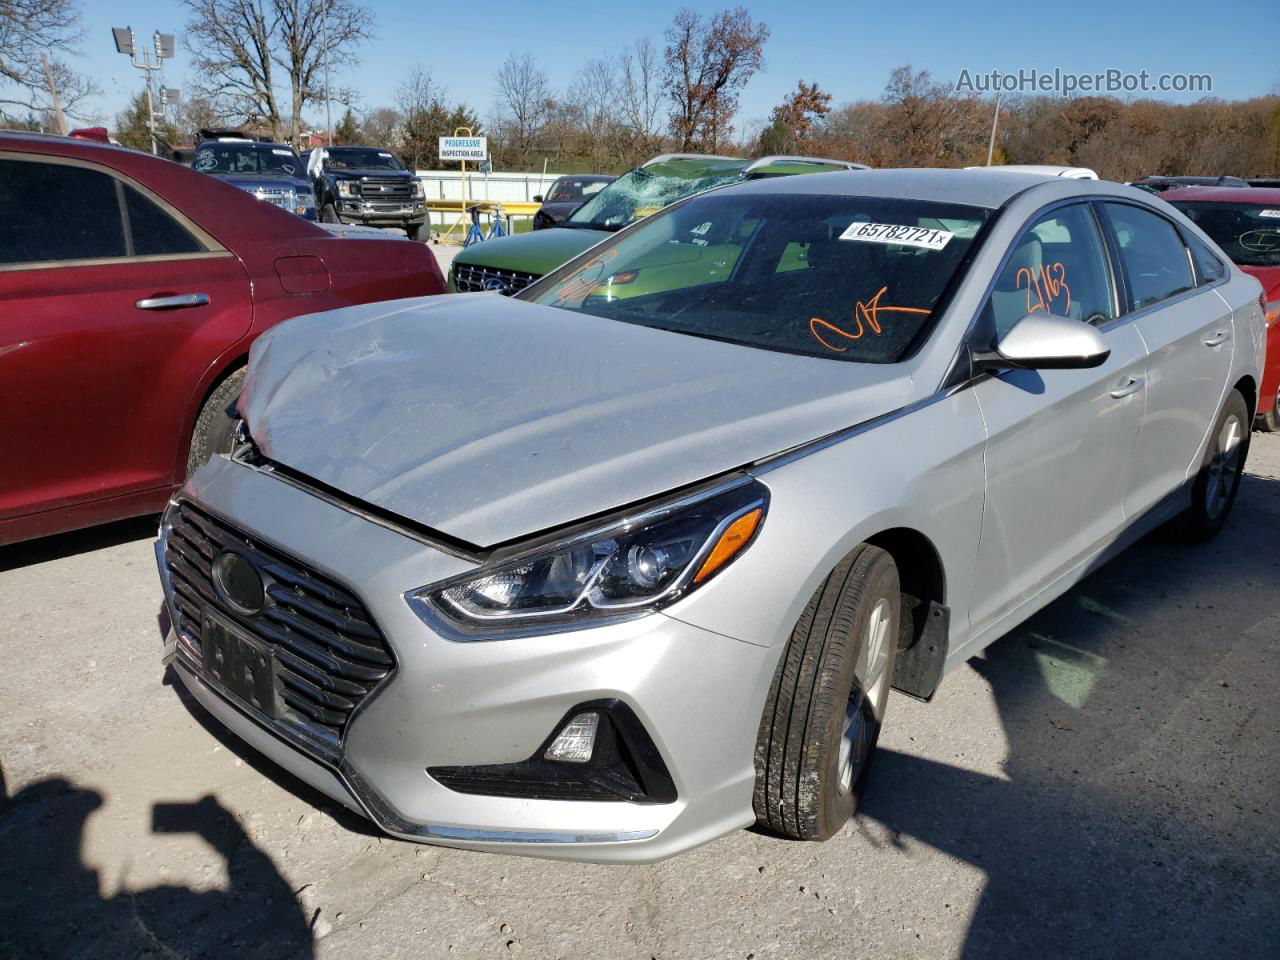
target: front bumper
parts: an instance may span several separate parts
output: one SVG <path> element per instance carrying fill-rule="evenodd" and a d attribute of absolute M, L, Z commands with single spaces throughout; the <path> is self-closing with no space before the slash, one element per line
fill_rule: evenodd
<path fill-rule="evenodd" d="M 401 227 L 422 225 L 426 218 L 425 206 L 421 204 L 390 204 L 379 202 L 371 202 L 355 199 L 339 199 L 337 211 L 340 219 L 346 223 L 356 223 L 374 226 L 386 226 Z"/>
<path fill-rule="evenodd" d="M 753 822 L 754 747 L 760 714 L 778 650 L 754 646 L 661 615 L 556 635 L 467 643 L 449 641 L 426 625 L 409 607 L 404 593 L 471 569 L 471 563 L 311 495 L 266 472 L 217 457 L 197 473 L 182 495 L 239 526 L 253 537 L 308 564 L 356 593 L 382 629 L 397 661 L 394 672 L 357 708 L 336 752 L 311 749 L 273 721 L 218 688 L 185 653 L 173 657 L 178 674 L 195 698 L 237 735 L 311 785 L 402 838 L 453 846 L 592 861 L 645 862 L 660 859 Z M 675 783 L 677 799 L 669 803 L 531 799 L 458 793 L 430 777 L 428 767 L 517 763 L 531 757 L 571 708 L 583 702 L 611 698 L 629 705 L 652 738 Z"/>

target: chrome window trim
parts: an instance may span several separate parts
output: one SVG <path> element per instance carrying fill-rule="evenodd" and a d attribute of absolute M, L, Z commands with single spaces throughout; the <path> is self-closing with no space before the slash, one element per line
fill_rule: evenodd
<path fill-rule="evenodd" d="M 132 251 L 132 239 L 128 232 L 128 217 L 123 192 L 124 187 L 132 187 L 180 224 L 205 250 L 182 253 L 135 256 L 128 253 L 123 257 L 85 258 L 81 259 L 34 261 L 11 264 L 0 264 L 0 272 L 35 269 L 52 269 L 73 266 L 95 266 L 122 263 L 139 263 L 206 259 L 234 256 L 230 251 L 184 213 L 142 183 L 114 168 L 97 162 L 77 158 L 0 149 L 0 160 L 74 167 L 106 175 L 115 182 L 117 203 L 120 209 L 122 224 L 126 232 L 126 251 Z"/>

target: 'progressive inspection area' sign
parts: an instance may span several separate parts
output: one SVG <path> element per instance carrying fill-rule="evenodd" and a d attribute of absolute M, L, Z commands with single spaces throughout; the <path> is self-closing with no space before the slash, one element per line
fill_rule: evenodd
<path fill-rule="evenodd" d="M 487 137 L 443 137 L 439 138 L 439 158 L 443 161 L 484 161 L 487 157 Z"/>

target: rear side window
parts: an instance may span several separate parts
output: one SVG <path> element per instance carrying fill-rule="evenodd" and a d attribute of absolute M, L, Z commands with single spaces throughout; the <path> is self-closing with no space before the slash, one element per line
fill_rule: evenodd
<path fill-rule="evenodd" d="M 133 255 L 144 256 L 191 253 L 203 250 L 202 245 L 175 219 L 151 200 L 131 186 L 124 186 L 125 201 L 133 244 Z"/>
<path fill-rule="evenodd" d="M 1094 324 L 1103 324 L 1115 318 L 1111 281 L 1104 250 L 1094 217 L 1086 205 L 1078 204 L 1055 210 L 1037 220 L 1017 242 L 993 289 L 989 305 L 997 337 L 1001 337 L 1026 315 L 1039 312 L 1077 319 Z"/>
<path fill-rule="evenodd" d="M 1199 285 L 1208 285 L 1225 278 L 1227 272 L 1225 266 L 1219 258 L 1211 252 L 1207 246 L 1193 236 L 1187 236 L 1187 243 L 1196 267 L 1197 277 Z"/>
<path fill-rule="evenodd" d="M 1155 214 L 1127 204 L 1104 203 L 1111 223 L 1128 285 L 1132 309 L 1136 310 L 1164 300 L 1196 287 L 1187 249 L 1177 231 L 1170 222 Z"/>
<path fill-rule="evenodd" d="M 0 265 L 124 257 L 127 250 L 115 179 L 103 173 L 70 165 L 0 159 Z"/>

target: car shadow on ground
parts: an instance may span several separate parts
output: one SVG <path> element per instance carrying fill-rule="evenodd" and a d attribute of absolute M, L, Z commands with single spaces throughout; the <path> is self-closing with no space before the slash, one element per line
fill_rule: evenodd
<path fill-rule="evenodd" d="M 124 888 L 108 897 L 98 871 L 80 859 L 86 820 L 103 804 L 103 795 L 60 778 L 50 778 L 28 785 L 11 797 L 5 796 L 0 778 L 0 955 L 8 960 L 116 960 L 234 956 L 259 960 L 304 960 L 315 956 L 309 919 L 270 858 L 250 840 L 234 816 L 211 795 L 195 802 L 157 803 L 152 806 L 152 832 L 199 835 L 224 863 L 229 880 L 226 889 L 195 890 L 181 885 L 162 885 L 140 890 Z"/>
<path fill-rule="evenodd" d="M 1203 546 L 1183 546 L 1160 532 L 1138 543 L 969 663 L 990 686 L 1009 747 L 1003 776 L 993 776 L 902 753 L 881 750 L 855 830 L 872 843 L 892 842 L 909 858 L 912 844 L 924 843 L 980 869 L 987 876 L 961 954 L 970 958 L 1123 957 L 1274 957 L 1280 949 L 1280 839 L 1275 798 L 1280 791 L 1280 708 L 1276 707 L 1280 646 L 1280 481 L 1246 475 L 1232 519 L 1217 539 Z"/>
<path fill-rule="evenodd" d="M 156 539 L 159 517 L 154 515 L 129 519 L 8 545 L 0 545 L 0 572 L 8 571 L 107 548 L 142 539 Z"/>

